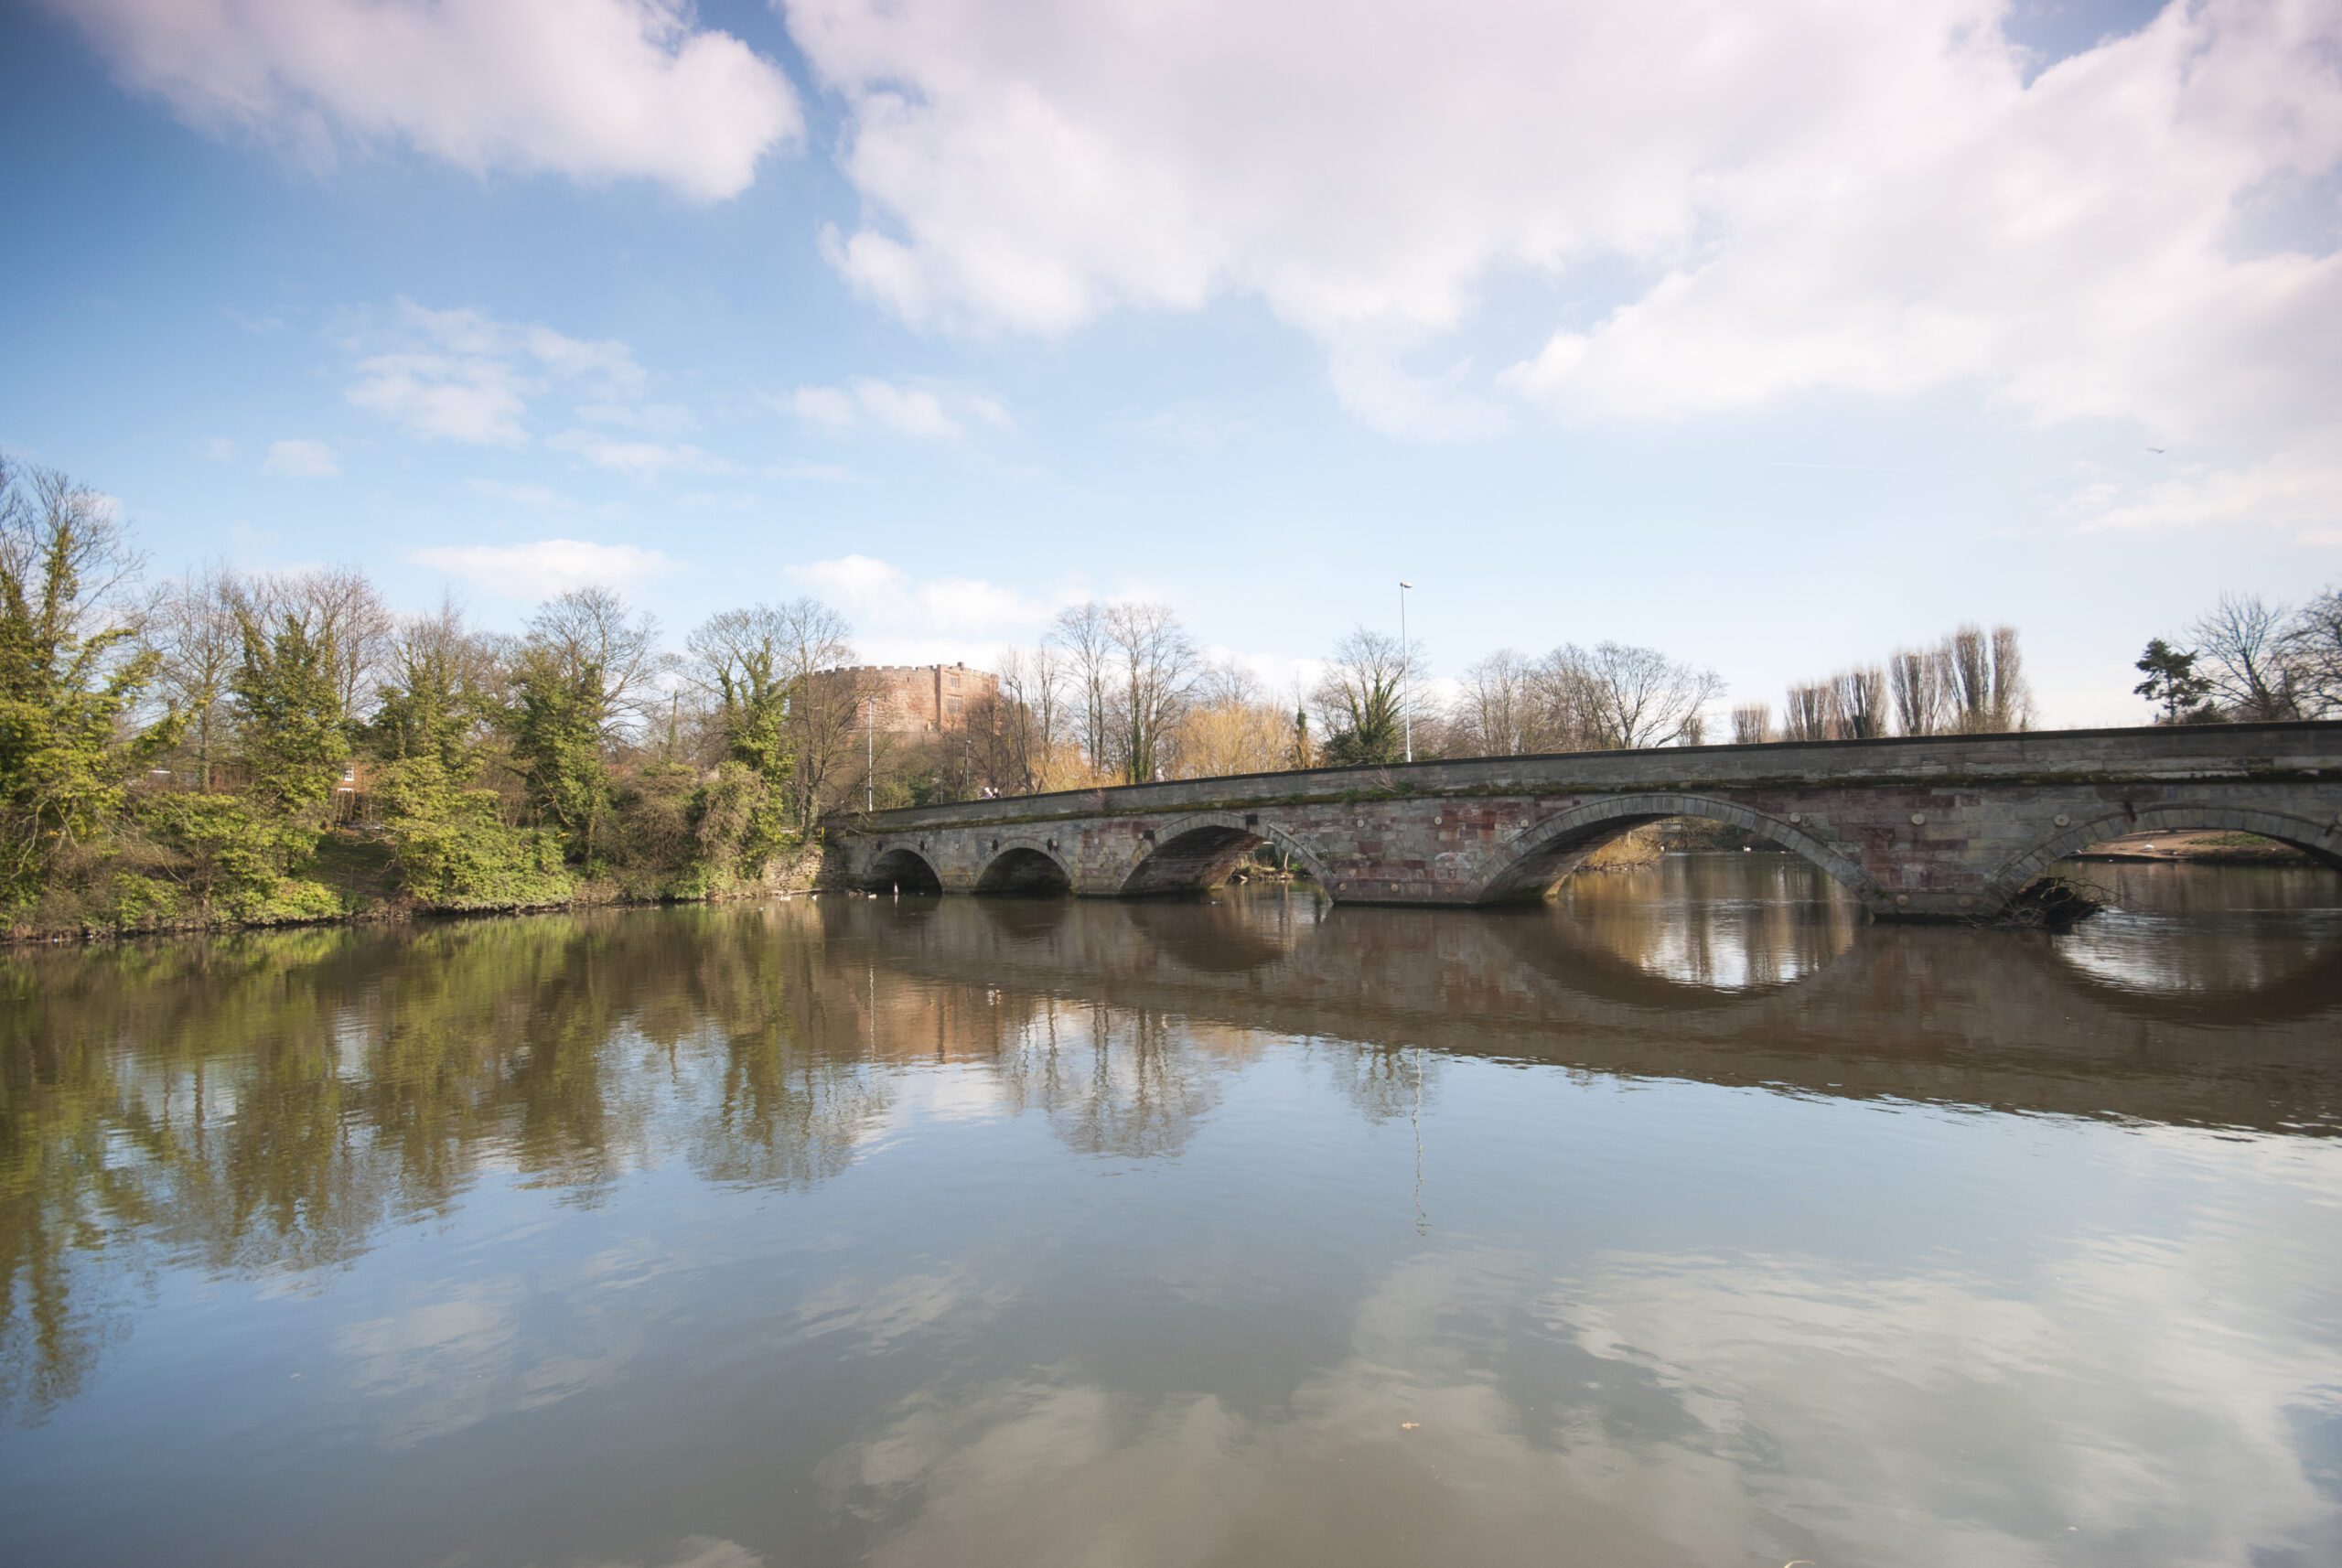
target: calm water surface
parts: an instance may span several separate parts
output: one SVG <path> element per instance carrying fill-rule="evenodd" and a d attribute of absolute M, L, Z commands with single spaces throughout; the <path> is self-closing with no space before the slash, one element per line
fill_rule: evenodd
<path fill-rule="evenodd" d="M 843 898 L 0 955 L 0 1562 L 31 1564 L 360 1564 L 654 1568 L 887 1564 L 2336 1564 L 2342 1540 L 2342 877 L 2260 869 L 2088 866 L 2123 906 L 2068 936 L 1875 927 L 1788 856 L 1710 854 L 1573 884 L 1556 906 L 1506 914 L 1333 908 L 1281 891 L 1179 904 Z"/>

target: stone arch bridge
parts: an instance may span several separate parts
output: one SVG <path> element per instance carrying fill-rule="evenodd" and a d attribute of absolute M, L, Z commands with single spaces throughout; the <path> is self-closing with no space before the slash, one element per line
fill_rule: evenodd
<path fill-rule="evenodd" d="M 1725 822 L 1821 866 L 1881 918 L 1973 919 L 1993 916 L 2056 861 L 2106 838 L 2143 831 L 2234 830 L 2280 840 L 2342 870 L 2342 722 L 2309 722 L 1922 737 L 1496 757 L 1194 779 L 899 810 L 851 819 L 833 828 L 824 880 L 872 888 L 1133 897 L 1198 891 L 1224 882 L 1246 851 L 1265 842 L 1291 853 L 1336 901 L 1468 906 L 1542 897 L 1602 844 L 1639 824 L 1679 816 Z"/>

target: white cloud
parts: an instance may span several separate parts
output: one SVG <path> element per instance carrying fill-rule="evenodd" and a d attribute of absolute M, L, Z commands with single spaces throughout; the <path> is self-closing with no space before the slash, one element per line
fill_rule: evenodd
<path fill-rule="evenodd" d="M 2342 86 L 2332 50 L 2342 39 L 2342 8 L 2228 0 L 2190 10 L 2175 5 L 2143 31 L 2061 62 L 2022 89 L 2004 50 L 1949 46 L 1925 73 L 1928 115 L 1801 162 L 1812 179 L 1722 183 L 1702 204 L 1724 238 L 1708 253 L 1683 259 L 1643 296 L 1581 331 L 1562 332 L 1515 372 L 1516 384 L 1567 408 L 1661 417 L 1761 404 L 1810 390 L 1897 396 L 1969 379 L 2040 422 L 2109 418 L 2242 450 L 2299 446 L 2337 433 L 2334 387 L 2342 378 L 2342 255 L 2238 254 L 2234 216 L 2257 189 L 2276 177 L 2342 160 Z"/>
<path fill-rule="evenodd" d="M 941 402 L 932 392 L 897 387 L 884 381 L 864 381 L 855 389 L 862 407 L 882 424 L 900 434 L 922 439 L 955 438 L 963 433 L 963 427 L 944 412 Z"/>
<path fill-rule="evenodd" d="M 876 632 L 891 647 L 899 646 L 942 647 L 962 650 L 951 657 L 966 658 L 972 639 L 984 646 L 978 657 L 990 657 L 992 640 L 1038 636 L 1056 607 L 980 579 L 951 577 L 919 579 L 890 563 L 858 554 L 788 568 L 790 576 L 852 616 L 865 632 Z M 929 661 L 940 655 L 931 651 L 917 661 Z"/>
<path fill-rule="evenodd" d="M 330 478 L 338 476 L 340 468 L 334 454 L 325 442 L 306 439 L 288 439 L 272 442 L 263 466 L 263 471 L 297 478 Z"/>
<path fill-rule="evenodd" d="M 823 386 L 800 387 L 793 395 L 790 407 L 799 417 L 835 428 L 851 428 L 856 418 L 854 400 L 843 390 Z"/>
<path fill-rule="evenodd" d="M 692 445 L 617 440 L 583 430 L 570 430 L 552 437 L 546 445 L 555 449 L 573 453 L 597 466 L 623 471 L 646 479 L 671 469 L 695 472 L 720 472 L 730 466 L 703 449 Z"/>
<path fill-rule="evenodd" d="M 639 395 L 648 380 L 624 343 L 575 339 L 543 326 L 508 324 L 473 309 L 434 310 L 402 298 L 388 328 L 360 331 L 358 342 L 386 349 L 359 360 L 357 379 L 345 393 L 351 403 L 402 425 L 413 434 L 477 445 L 519 446 L 526 442 L 527 400 L 560 385 L 607 411 Z"/>
<path fill-rule="evenodd" d="M 2085 487 L 2068 508 L 2089 530 L 2183 527 L 2250 521 L 2287 532 L 2302 542 L 2342 546 L 2342 511 L 2337 511 L 2337 498 L 2342 498 L 2342 461 L 2332 455 L 2342 450 L 2342 427 L 2312 449 L 2291 448 L 2260 461 L 2224 466 L 2208 463 L 2184 463 L 2166 478 L 2144 485 L 2106 480 Z"/>
<path fill-rule="evenodd" d="M 530 484 L 516 484 L 490 479 L 475 478 L 467 481 L 467 488 L 480 495 L 539 510 L 565 510 L 573 504 L 568 498 L 547 487 Z"/>
<path fill-rule="evenodd" d="M 542 599 L 578 587 L 598 585 L 624 586 L 645 578 L 671 575 L 689 567 L 657 550 L 564 539 L 549 539 L 514 546 L 481 545 L 424 548 L 410 553 L 408 560 L 454 575 L 501 596 Z"/>
<path fill-rule="evenodd" d="M 1669 420 L 1832 392 L 1891 398 L 1965 384 L 2036 421 L 2123 420 L 2200 444 L 2229 478 L 2203 492 L 2206 520 L 2240 515 L 2262 465 L 2306 474 L 2311 453 L 2342 448 L 2342 254 L 2269 209 L 2326 212 L 2342 152 L 2342 10 L 2330 0 L 2203 0 L 2047 68 L 2006 39 L 2000 1 L 1654 0 L 1653 5 L 1241 1 L 1050 0 L 1003 18 L 945 0 L 795 0 L 791 33 L 849 114 L 842 163 L 866 202 L 860 228 L 823 239 L 834 266 L 905 319 L 975 331 L 1067 332 L 1115 307 L 1196 309 L 1222 295 L 1250 295 L 1327 344 L 1341 398 L 1366 423 L 1417 437 L 1454 438 L 1494 428 L 1501 415 L 1459 377 L 1425 383 L 1398 374 L 1390 352 L 1459 325 L 1494 278 L 1522 274 L 1608 288 L 1541 343 L 1521 343 L 1501 387 L 1573 418 Z M 2342 495 L 2327 479 L 2297 502 L 2329 528 L 2342 521 Z"/>
<path fill-rule="evenodd" d="M 220 462 L 231 461 L 235 457 L 237 449 L 234 441 L 224 437 L 211 437 L 199 443 L 197 449 L 199 457 L 208 462 Z"/>
<path fill-rule="evenodd" d="M 1330 376 L 1340 403 L 1368 427 L 1399 438 L 1431 443 L 1462 442 L 1503 435 L 1513 424 L 1509 410 L 1464 388 L 1469 364 L 1460 364 L 1435 378 L 1409 375 L 1385 354 L 1370 349 L 1335 352 L 1330 360 Z"/>
<path fill-rule="evenodd" d="M 1128 422 L 1120 428 L 1173 444 L 1201 449 L 1210 449 L 1255 431 L 1258 423 L 1251 416 L 1200 403 L 1187 402 L 1166 408 L 1147 417 Z"/>
<path fill-rule="evenodd" d="M 769 467 L 763 471 L 769 478 L 830 483 L 850 483 L 854 476 L 850 470 L 836 465 L 800 463 L 787 463 Z"/>
<path fill-rule="evenodd" d="M 874 378 L 861 378 L 848 387 L 811 386 L 798 388 L 790 401 L 790 411 L 808 422 L 840 430 L 854 428 L 865 420 L 913 439 L 949 440 L 963 435 L 969 419 L 1004 429 L 1011 423 L 1005 410 L 996 401 L 978 393 L 938 385 L 899 384 Z"/>
<path fill-rule="evenodd" d="M 685 0 L 49 0 L 85 29 L 125 85 L 160 97 L 193 124 L 278 139 L 323 162 L 339 137 L 363 144 L 402 143 L 473 171 L 550 172 L 588 181 L 627 177 L 657 179 L 693 200 L 720 200 L 748 187 L 762 155 L 800 136 L 802 115 L 785 74 L 735 37 L 698 27 Z"/>

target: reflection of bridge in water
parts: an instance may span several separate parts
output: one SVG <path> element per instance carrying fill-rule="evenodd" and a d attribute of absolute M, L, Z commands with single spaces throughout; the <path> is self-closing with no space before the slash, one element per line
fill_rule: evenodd
<path fill-rule="evenodd" d="M 1677 816 L 1720 821 L 1806 858 L 1880 918 L 1960 919 L 1994 914 L 2057 860 L 2109 837 L 2145 830 L 2215 829 L 2261 833 L 2342 868 L 2342 722 L 2059 732 L 1500 757 L 1187 780 L 880 812 L 833 835 L 829 876 L 858 886 L 982 892 L 1065 890 L 1097 896 L 1143 896 L 1217 886 L 1250 849 L 1267 843 L 1293 854 L 1338 902 L 1478 905 L 1532 899 L 1551 889 L 1604 843 L 1639 824 Z"/>
<path fill-rule="evenodd" d="M 2268 929 L 2226 976 L 2197 965 L 2187 991 L 2162 995 L 2106 978 L 2102 947 L 2076 951 L 2073 938 L 1909 927 L 1861 929 L 1849 904 L 1814 897 L 1706 921 L 1698 910 L 1623 908 L 1600 891 L 1563 906 L 1479 914 L 1338 908 L 1273 893 L 1232 896 L 1218 903 L 913 900 L 824 908 L 829 950 L 844 962 L 864 952 L 881 974 L 918 979 L 929 992 L 980 987 L 1004 1000 L 1054 998 L 1137 1015 L 1338 1040 L 1380 1051 L 1412 1048 L 1557 1065 L 1625 1078 L 1674 1078 L 1849 1097 L 1895 1097 L 2026 1112 L 2297 1131 L 2342 1125 L 2342 921 L 2311 918 Z M 2188 953 L 2200 931 L 2134 921 L 2124 936 L 2134 969 Z M 1673 977 L 1671 954 L 1696 960 L 1676 973 L 1724 972 L 1724 984 Z"/>

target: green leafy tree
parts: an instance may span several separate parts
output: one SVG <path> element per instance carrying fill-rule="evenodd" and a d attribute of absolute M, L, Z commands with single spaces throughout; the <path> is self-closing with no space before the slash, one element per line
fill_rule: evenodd
<path fill-rule="evenodd" d="M 335 645 L 330 636 L 316 632 L 305 618 L 288 613 L 272 632 L 252 617 L 242 623 L 242 661 L 231 687 L 242 721 L 242 757 L 255 798 L 285 815 L 313 819 L 350 758 L 350 738 L 343 723 Z"/>
<path fill-rule="evenodd" d="M 328 918 L 341 911 L 340 900 L 328 886 L 285 874 L 312 858 L 319 834 L 314 825 L 255 798 L 193 792 L 170 792 L 145 797 L 137 802 L 134 816 L 151 842 L 168 853 L 168 859 L 156 868 L 161 885 L 176 886 L 200 917 L 262 922 Z"/>
<path fill-rule="evenodd" d="M 485 679 L 486 655 L 464 628 L 457 608 L 449 604 L 437 612 L 408 623 L 394 638 L 390 656 L 394 678 L 380 689 L 378 705 L 366 737 L 372 751 L 387 761 L 432 757 L 450 777 L 460 779 L 472 776 L 479 741 L 498 708 Z"/>
<path fill-rule="evenodd" d="M 17 903 L 39 896 L 60 857 L 104 834 L 120 811 L 128 779 L 171 732 L 170 722 L 137 734 L 128 723 L 133 705 L 154 678 L 159 657 L 134 650 L 134 628 L 105 618 L 106 600 L 139 565 L 103 498 L 54 472 L 36 471 L 22 478 L 0 459 L 0 901 Z"/>
<path fill-rule="evenodd" d="M 800 795 L 797 761 L 811 704 L 808 659 L 826 656 L 827 648 L 806 651 L 808 636 L 827 637 L 831 629 L 803 602 L 779 607 L 760 606 L 717 615 L 693 631 L 689 639 L 697 683 L 714 698 L 725 757 L 714 778 L 696 790 L 688 811 L 700 876 L 716 886 L 736 877 L 757 878 L 773 855 L 791 843 L 792 801 Z"/>
<path fill-rule="evenodd" d="M 393 847 L 395 869 L 403 890 L 426 907 L 444 908 L 516 908 L 563 903 L 574 895 L 576 884 L 564 869 L 562 839 L 553 832 L 512 828 L 502 820 L 500 800 L 493 790 L 461 788 L 435 756 L 425 754 L 384 765 L 372 790 Z"/>
<path fill-rule="evenodd" d="M 570 861 L 592 863 L 607 840 L 612 805 L 610 782 L 601 752 L 602 731 L 608 714 L 600 664 L 588 660 L 572 663 L 540 647 L 525 654 L 514 676 L 517 700 L 510 715 L 513 758 L 530 804 L 541 822 L 555 828 L 564 839 Z"/>
<path fill-rule="evenodd" d="M 2164 710 L 2164 723 L 2175 724 L 2197 710 L 2213 689 L 2210 680 L 2196 672 L 2197 654 L 2171 647 L 2164 639 L 2152 639 L 2135 667 L 2147 677 L 2134 688 L 2134 693 Z"/>

